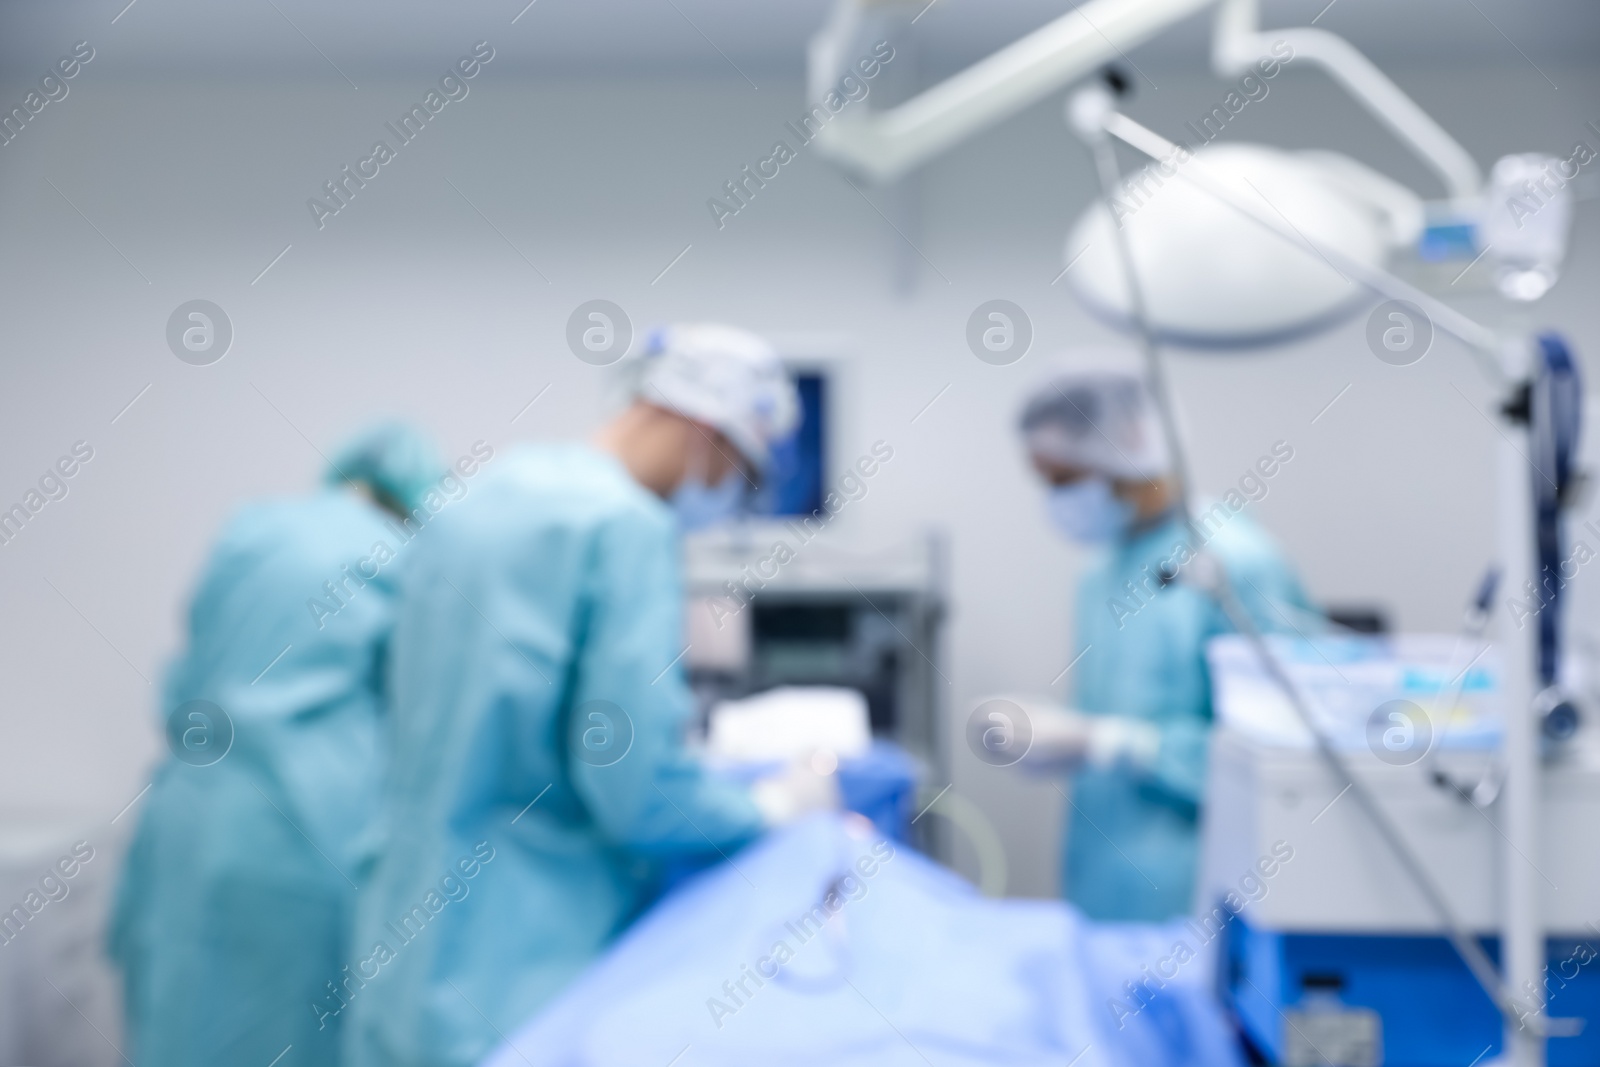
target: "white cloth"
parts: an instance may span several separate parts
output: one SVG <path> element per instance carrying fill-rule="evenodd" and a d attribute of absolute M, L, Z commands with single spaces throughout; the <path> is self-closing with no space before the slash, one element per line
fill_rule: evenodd
<path fill-rule="evenodd" d="M 709 720 L 708 749 L 714 758 L 731 762 L 756 763 L 794 759 L 818 750 L 831 750 L 839 759 L 863 756 L 871 744 L 869 712 L 865 699 L 858 690 L 840 687 L 809 687 L 787 686 L 771 689 L 746 698 L 722 702 L 713 707 Z"/>

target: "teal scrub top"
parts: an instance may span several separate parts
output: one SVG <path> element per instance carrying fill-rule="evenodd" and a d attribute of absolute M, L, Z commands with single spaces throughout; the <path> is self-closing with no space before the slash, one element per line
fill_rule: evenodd
<path fill-rule="evenodd" d="M 708 777 L 682 744 L 692 705 L 684 677 L 678 537 L 670 510 L 607 455 L 583 446 L 523 446 L 508 451 L 472 484 L 469 496 L 433 521 L 409 562 L 393 639 L 393 774 L 386 792 L 382 851 L 361 904 L 349 961 L 351 976 L 325 1007 L 348 1014 L 347 1047 L 351 1067 L 467 1067 L 483 1058 L 592 962 L 652 897 L 664 860 L 727 856 L 760 831 L 760 816 L 744 790 Z"/>
<path fill-rule="evenodd" d="M 395 550 L 402 542 L 378 509 L 349 492 L 331 489 L 310 497 L 247 504 L 226 526 L 190 603 L 185 650 L 166 676 L 162 719 L 192 700 L 210 701 L 232 722 L 232 744 L 214 764 L 199 766 L 170 757 L 158 768 L 148 794 L 137 802 L 138 826 L 122 871 L 111 926 L 111 952 L 124 972 L 126 1011 L 135 1062 L 173 1067 L 268 1063 L 292 1044 L 293 1064 L 334 1067 L 341 1053 L 335 1028 L 320 1025 L 308 1007 L 341 966 L 354 904 L 357 841 L 369 828 L 378 804 L 382 665 L 390 626 L 396 558 L 380 567 L 372 555 L 378 542 Z M 214 720 L 205 725 L 215 745 L 224 732 Z M 342 583 L 343 595 L 329 598 L 327 582 Z M 308 608 L 315 598 L 327 611 Z"/>
<path fill-rule="evenodd" d="M 1210 537 L 1193 538 L 1174 515 L 1115 544 L 1080 582 L 1076 608 L 1075 707 L 1088 714 L 1129 716 L 1157 727 L 1161 738 L 1152 766 L 1087 767 L 1071 780 L 1063 872 L 1064 895 L 1093 919 L 1155 921 L 1191 913 L 1198 851 L 1198 821 L 1213 714 L 1206 641 L 1233 629 L 1213 597 L 1181 578 L 1162 587 L 1158 579 L 1162 562 L 1174 559 L 1180 544 L 1198 539 L 1223 562 L 1243 607 L 1265 632 L 1309 627 L 1312 607 L 1292 569 L 1268 536 L 1246 518 L 1220 505 L 1202 514 L 1199 529 Z"/>

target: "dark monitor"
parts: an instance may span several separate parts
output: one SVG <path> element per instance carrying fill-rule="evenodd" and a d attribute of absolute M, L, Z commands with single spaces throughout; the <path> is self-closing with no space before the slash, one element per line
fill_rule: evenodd
<path fill-rule="evenodd" d="M 761 487 L 751 502 L 751 512 L 758 516 L 809 516 L 822 509 L 829 401 L 826 378 L 821 372 L 807 371 L 794 374 L 801 410 L 799 425 L 793 434 L 773 447 L 771 464 Z"/>
<path fill-rule="evenodd" d="M 1391 628 L 1387 613 L 1383 608 L 1375 605 L 1329 605 L 1324 608 L 1325 617 L 1334 625 L 1358 634 L 1377 635 L 1389 634 Z"/>

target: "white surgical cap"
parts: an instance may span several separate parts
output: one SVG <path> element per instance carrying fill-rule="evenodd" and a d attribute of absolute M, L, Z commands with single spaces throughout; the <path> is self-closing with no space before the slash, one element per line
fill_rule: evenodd
<path fill-rule="evenodd" d="M 795 430 L 799 417 L 798 395 L 774 349 L 759 336 L 735 327 L 712 323 L 673 324 L 651 331 L 636 369 L 633 390 L 635 397 L 714 427 L 726 437 L 756 469 L 766 468 L 772 445 Z"/>
<path fill-rule="evenodd" d="M 1139 377 L 1125 373 L 1099 372 L 1064 375 L 1050 380 L 1032 393 L 1021 416 L 1021 430 L 1029 450 L 1047 459 L 1123 480 L 1152 480 L 1170 471 L 1170 456 L 1166 438 L 1152 398 Z"/>

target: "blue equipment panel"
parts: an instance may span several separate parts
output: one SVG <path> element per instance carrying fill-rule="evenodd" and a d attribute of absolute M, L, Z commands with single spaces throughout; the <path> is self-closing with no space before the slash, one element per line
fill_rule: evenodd
<path fill-rule="evenodd" d="M 1385 1067 L 1460 1067 L 1490 1059 L 1501 1050 L 1501 1016 L 1444 937 L 1287 933 L 1258 930 L 1235 916 L 1227 926 L 1220 960 L 1222 996 L 1250 1043 L 1270 1063 L 1284 1063 L 1291 1032 L 1284 1015 L 1303 1008 L 1310 996 L 1333 999 L 1344 1009 L 1371 1009 L 1382 1020 L 1378 1063 Z M 1585 1018 L 1592 1022 L 1577 1037 L 1551 1039 L 1548 1049 L 1549 1067 L 1593 1067 L 1600 1059 L 1600 936 L 1593 940 L 1551 939 L 1547 947 L 1546 997 L 1551 1016 Z M 1484 950 L 1498 963 L 1498 939 L 1484 938 Z"/>

